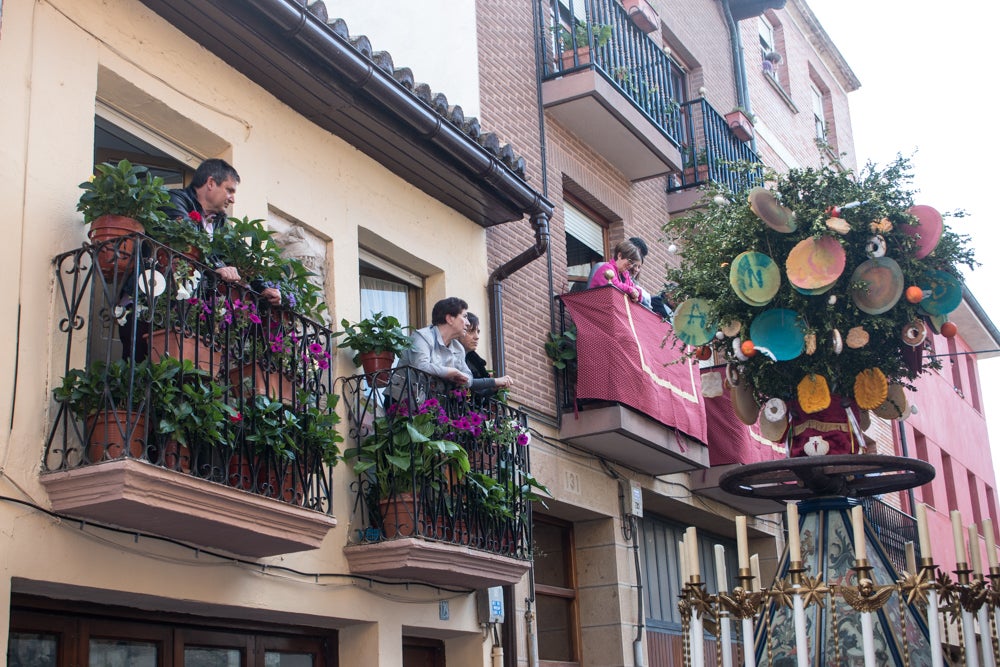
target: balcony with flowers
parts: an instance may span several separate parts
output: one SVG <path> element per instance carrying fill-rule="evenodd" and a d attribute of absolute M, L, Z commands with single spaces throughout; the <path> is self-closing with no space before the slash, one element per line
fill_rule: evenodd
<path fill-rule="evenodd" d="M 342 379 L 341 392 L 349 417 L 352 446 L 345 451 L 345 459 L 359 475 L 354 490 L 350 545 L 344 549 L 352 573 L 375 575 L 439 584 L 479 588 L 514 583 L 528 570 L 531 557 L 531 505 L 548 491 L 530 475 L 529 436 L 525 414 L 495 397 L 474 395 L 411 367 L 398 367 L 388 371 Z"/>
<path fill-rule="evenodd" d="M 91 242 L 54 258 L 58 334 L 52 337 L 57 374 L 53 381 L 53 416 L 43 458 L 41 478 L 56 512 L 253 557 L 315 549 L 335 523 L 332 504 L 332 468 L 340 459 L 340 437 L 330 361 L 334 335 L 321 321 L 319 297 L 300 263 L 284 260 L 262 221 L 232 219 L 209 240 L 190 220 L 166 220 L 154 213 L 162 201 L 155 195 L 147 207 L 146 225 L 113 239 L 93 232 Z M 247 284 L 223 282 L 215 270 L 221 255 L 247 278 Z M 281 304 L 266 300 L 259 291 L 268 284 L 281 290 Z M 120 166 L 119 182 L 136 181 L 133 166 Z"/>

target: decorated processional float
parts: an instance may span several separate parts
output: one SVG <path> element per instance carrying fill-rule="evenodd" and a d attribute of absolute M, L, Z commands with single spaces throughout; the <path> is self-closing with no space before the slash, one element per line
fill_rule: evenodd
<path fill-rule="evenodd" d="M 952 231 L 935 208 L 914 203 L 909 160 L 899 157 L 885 169 L 870 164 L 857 173 L 828 166 L 767 174 L 763 185 L 737 193 L 718 188 L 708 192 L 703 207 L 666 225 L 663 232 L 679 249 L 681 264 L 667 275 L 675 304 L 674 335 L 690 357 L 716 363 L 701 378 L 706 397 L 728 393 L 735 416 L 787 450 L 786 459 L 739 466 L 723 476 L 719 485 L 731 494 L 788 502 L 788 544 L 773 585 L 762 588 L 747 551 L 746 517 L 737 517 L 738 585 L 728 592 L 723 576 L 711 595 L 699 575 L 697 540 L 692 527 L 680 547 L 686 582 L 680 605 L 686 633 L 685 661 L 694 665 L 705 664 L 704 630 L 714 630 L 720 665 L 931 665 L 944 665 L 940 627 L 961 627 L 958 644 L 964 664 L 994 666 L 999 655 L 994 612 L 1000 602 L 1000 577 L 991 525 L 983 526 L 991 561 L 987 586 L 979 559 L 979 526 L 968 527 L 975 540 L 969 566 L 960 515 L 952 515 L 959 562 L 955 581 L 933 563 L 923 504 L 916 507 L 919 553 L 910 541 L 905 571 L 898 572 L 863 513 L 859 498 L 911 488 L 933 480 L 934 467 L 917 459 L 866 453 L 865 431 L 873 414 L 888 420 L 905 419 L 911 412 L 907 394 L 916 378 L 941 363 L 923 351 L 930 331 L 952 338 L 958 329 L 948 316 L 963 302 L 963 284 L 959 268 L 976 266 L 967 238 Z"/>

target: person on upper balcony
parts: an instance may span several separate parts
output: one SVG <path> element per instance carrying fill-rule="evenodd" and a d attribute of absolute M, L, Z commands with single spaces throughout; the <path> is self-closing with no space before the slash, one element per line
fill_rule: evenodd
<path fill-rule="evenodd" d="M 398 366 L 409 366 L 459 385 L 469 387 L 475 392 L 512 387 L 513 381 L 508 375 L 500 378 L 485 377 L 479 378 L 474 376 L 466 361 L 466 349 L 459 340 L 469 329 L 467 314 L 468 304 L 460 298 L 448 297 L 437 302 L 432 309 L 432 325 L 414 331 L 412 336 L 413 346 L 401 354 Z"/>
<path fill-rule="evenodd" d="M 234 203 L 237 187 L 240 183 L 240 178 L 234 167 L 221 159 L 209 159 L 202 162 L 196 170 L 193 180 L 186 188 L 169 190 L 170 204 L 162 209 L 168 217 L 194 221 L 199 217 L 201 226 L 210 236 L 214 235 L 215 229 L 225 224 L 227 219 L 227 209 Z M 232 283 L 241 282 L 241 277 L 237 269 L 226 264 L 224 258 L 215 257 L 206 259 L 211 264 L 221 280 Z M 281 292 L 275 288 L 252 285 L 271 305 L 281 305 Z"/>
<path fill-rule="evenodd" d="M 641 267 L 642 263 L 642 258 L 639 248 L 630 240 L 626 240 L 617 244 L 613 250 L 612 259 L 597 266 L 589 282 L 588 287 L 592 288 L 611 284 L 627 294 L 635 303 L 644 301 L 644 291 L 634 283 L 631 272 Z"/>

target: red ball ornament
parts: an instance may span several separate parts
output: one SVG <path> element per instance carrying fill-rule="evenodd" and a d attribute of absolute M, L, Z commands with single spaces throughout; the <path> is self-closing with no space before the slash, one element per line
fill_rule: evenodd
<path fill-rule="evenodd" d="M 918 304 L 923 300 L 924 296 L 923 290 L 919 286 L 913 285 L 906 289 L 905 296 L 908 302 L 912 304 Z"/>
<path fill-rule="evenodd" d="M 757 352 L 754 344 L 752 340 L 746 340 L 742 342 L 740 347 L 741 351 L 745 356 L 750 357 L 754 356 Z"/>
<path fill-rule="evenodd" d="M 708 346 L 700 346 L 695 349 L 695 355 L 696 359 L 701 360 L 709 360 L 712 356 L 712 349 Z"/>
<path fill-rule="evenodd" d="M 940 328 L 940 332 L 944 337 L 948 338 L 952 338 L 957 335 L 958 331 L 957 325 L 953 322 L 948 321 L 942 324 Z"/>

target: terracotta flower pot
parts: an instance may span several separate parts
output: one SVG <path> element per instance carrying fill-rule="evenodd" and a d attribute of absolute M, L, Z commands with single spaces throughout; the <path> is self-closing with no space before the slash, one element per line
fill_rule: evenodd
<path fill-rule="evenodd" d="M 290 405 L 293 401 L 296 389 L 294 380 L 278 372 L 266 372 L 257 364 L 249 363 L 230 370 L 229 377 L 230 384 L 235 388 L 242 387 L 246 390 L 248 379 L 251 393 L 266 396 Z"/>
<path fill-rule="evenodd" d="M 389 381 L 391 368 L 395 358 L 394 352 L 366 352 L 364 353 L 358 353 L 365 375 L 369 377 L 375 386 L 383 387 L 387 385 Z"/>
<path fill-rule="evenodd" d="M 237 454 L 231 457 L 228 464 L 228 476 L 229 486 L 246 491 L 251 491 L 262 496 L 301 506 L 305 498 L 305 493 L 303 480 L 294 475 L 294 467 L 289 465 L 281 476 L 277 470 L 267 465 L 262 458 L 248 459 Z"/>
<path fill-rule="evenodd" d="M 570 69 L 578 65 L 582 66 L 591 63 L 590 46 L 581 46 L 575 50 L 570 49 L 564 50 L 561 55 L 561 69 L 564 70 Z M 576 60 L 574 60 L 574 54 L 576 54 Z"/>
<path fill-rule="evenodd" d="M 199 262 L 202 258 L 200 250 L 193 246 L 189 246 L 184 250 L 180 250 L 176 251 L 171 262 L 171 254 L 166 248 L 157 248 L 156 253 L 156 261 L 158 269 L 162 272 L 167 270 L 168 266 L 173 269 L 176 268 L 177 261 L 182 257 L 195 262 Z"/>
<path fill-rule="evenodd" d="M 406 537 L 415 535 L 418 518 L 415 514 L 415 501 L 413 493 L 397 493 L 394 497 L 379 501 L 379 510 L 382 521 L 382 527 L 385 538 L 392 539 L 398 536 Z"/>
<path fill-rule="evenodd" d="M 120 237 L 144 232 L 144 226 L 136 220 L 122 216 L 112 215 L 103 215 L 92 221 L 88 235 L 93 245 L 98 247 L 96 262 L 105 278 L 111 280 L 115 275 L 122 276 L 131 269 L 135 251 L 135 239 L 124 239 Z"/>
<path fill-rule="evenodd" d="M 141 458 L 144 452 L 146 419 L 144 414 L 125 410 L 112 410 L 98 413 L 86 419 L 88 458 L 90 463 L 121 458 L 125 455 L 126 445 L 131 458 Z"/>
<path fill-rule="evenodd" d="M 191 472 L 191 449 L 186 445 L 182 445 L 175 441 L 171 440 L 165 444 L 163 452 L 163 466 L 172 470 L 178 470 L 185 473 Z"/>
<path fill-rule="evenodd" d="M 187 337 L 176 331 L 160 329 L 148 335 L 150 355 L 153 362 L 159 362 L 165 355 L 180 359 L 190 359 L 198 369 L 211 373 L 217 372 L 220 367 L 220 356 L 210 347 L 204 344 L 199 338 Z"/>

